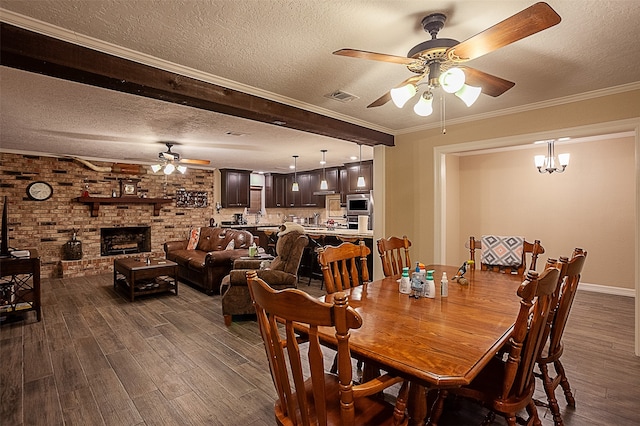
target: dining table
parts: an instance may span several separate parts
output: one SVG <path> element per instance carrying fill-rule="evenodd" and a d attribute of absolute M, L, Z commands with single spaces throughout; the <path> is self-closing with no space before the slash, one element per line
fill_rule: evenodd
<path fill-rule="evenodd" d="M 515 292 L 522 282 L 523 276 L 471 269 L 467 270 L 465 277 L 469 283 L 463 285 L 452 279 L 458 271 L 458 266 L 436 265 L 427 265 L 426 270 L 432 270 L 436 283 L 436 298 L 416 298 L 399 292 L 399 275 L 388 277 L 345 290 L 349 303 L 362 317 L 363 323 L 360 328 L 350 330 L 349 346 L 354 357 L 369 362 L 383 370 L 402 376 L 412 384 L 408 405 L 411 420 L 409 424 L 423 424 L 428 414 L 426 390 L 444 390 L 469 384 L 507 341 L 512 331 L 519 308 L 520 299 Z M 320 327 L 319 338 L 324 345 L 332 346 L 336 344 L 335 331 L 329 327 Z M 444 297 L 440 294 L 440 278 L 444 271 L 449 277 L 448 296 Z M 330 303 L 334 294 L 327 294 L 320 299 Z"/>

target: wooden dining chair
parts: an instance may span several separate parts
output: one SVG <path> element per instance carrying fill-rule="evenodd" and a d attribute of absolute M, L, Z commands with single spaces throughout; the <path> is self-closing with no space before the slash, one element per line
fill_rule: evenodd
<path fill-rule="evenodd" d="M 405 411 L 409 385 L 402 378 L 386 374 L 366 383 L 353 385 L 352 370 L 349 344 L 350 330 L 360 328 L 362 324 L 362 318 L 349 304 L 345 293 L 340 292 L 333 295 L 332 303 L 322 302 L 297 289 L 274 290 L 258 277 L 254 270 L 246 275 L 256 312 L 260 331 L 263 339 L 272 377 L 278 397 L 274 406 L 277 425 L 405 425 L 408 420 Z M 322 349 L 318 336 L 318 327 L 334 327 L 337 344 L 338 368 L 337 375 L 325 371 Z M 394 407 L 376 394 L 397 383 L 402 383 Z M 299 345 L 294 324 L 305 324 L 309 327 L 306 358 L 304 348 Z"/>
<path fill-rule="evenodd" d="M 367 258 L 371 252 L 366 246 L 364 241 L 360 240 L 358 244 L 345 242 L 337 246 L 325 246 L 318 249 L 318 261 L 322 269 L 324 280 L 326 285 L 327 293 L 333 293 L 357 286 L 361 284 L 369 281 L 369 274 L 367 264 Z"/>
<path fill-rule="evenodd" d="M 562 337 L 578 286 L 587 254 L 585 250 L 576 247 L 570 259 L 563 257 L 557 262 L 553 259 L 548 259 L 546 267 L 556 267 L 560 269 L 559 283 L 552 300 L 552 310 L 547 321 L 546 336 L 545 342 L 548 344 L 538 357 L 537 362 L 540 372 L 538 376 L 542 380 L 547 398 L 548 405 L 552 413 L 555 426 L 561 426 L 563 422 L 555 392 L 558 386 L 562 387 L 568 406 L 575 408 L 575 401 L 563 366 L 560 359 L 563 352 Z M 551 363 L 555 371 L 555 376 L 551 377 L 549 369 Z"/>
<path fill-rule="evenodd" d="M 411 244 L 406 235 L 401 238 L 393 236 L 391 237 L 378 239 L 377 244 L 378 252 L 381 259 L 384 277 L 402 274 L 402 267 L 412 267 L 409 251 L 409 247 L 411 247 Z"/>
<path fill-rule="evenodd" d="M 530 416 L 528 424 L 541 425 L 533 399 L 535 385 L 534 368 L 539 353 L 544 343 L 546 325 L 552 306 L 553 294 L 558 284 L 560 273 L 559 268 L 548 268 L 539 275 L 534 271 L 528 271 L 524 280 L 516 292 L 521 299 L 519 312 L 506 350 L 507 357 L 495 357 L 485 366 L 468 386 L 441 391 L 432 416 L 432 424 L 437 424 L 443 407 L 443 400 L 448 393 L 472 399 L 491 409 L 489 419 L 483 424 L 489 424 L 495 412 L 501 413 L 510 426 L 516 426 L 516 414 L 524 408 Z"/>
<path fill-rule="evenodd" d="M 544 254 L 545 250 L 538 239 L 531 243 L 525 240 L 523 243 L 522 259 L 521 264 L 513 267 L 498 265 L 493 265 L 481 262 L 481 270 L 487 270 L 496 272 L 509 273 L 523 275 L 526 270 L 535 270 L 539 255 Z M 470 254 L 471 266 L 475 270 L 477 262 L 475 254 L 477 250 L 482 250 L 482 243 L 480 240 L 476 240 L 474 236 L 471 236 L 469 240 L 465 245 L 469 250 Z M 531 256 L 530 262 L 527 262 L 527 255 Z"/>

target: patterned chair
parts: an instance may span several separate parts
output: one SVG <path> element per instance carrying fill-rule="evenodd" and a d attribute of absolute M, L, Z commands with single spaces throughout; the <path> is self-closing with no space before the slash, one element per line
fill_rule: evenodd
<path fill-rule="evenodd" d="M 481 241 L 477 241 L 474 236 L 471 236 L 467 246 L 470 252 L 470 258 L 472 262 L 472 267 L 475 268 L 476 261 L 475 250 L 482 250 L 481 259 L 481 269 L 490 271 L 523 275 L 526 270 L 535 270 L 538 256 L 545 253 L 544 248 L 540 245 L 540 241 L 535 239 L 534 243 L 527 242 L 523 237 L 509 236 L 483 235 Z M 527 258 L 527 254 L 531 254 L 531 260 L 528 265 Z"/>

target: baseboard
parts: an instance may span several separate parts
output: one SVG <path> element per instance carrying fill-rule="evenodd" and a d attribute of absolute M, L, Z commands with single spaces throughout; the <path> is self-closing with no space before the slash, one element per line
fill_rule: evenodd
<path fill-rule="evenodd" d="M 628 297 L 635 297 L 635 289 L 617 287 L 600 285 L 596 284 L 592 284 L 580 282 L 578 288 L 579 291 L 587 291 L 617 295 Z"/>

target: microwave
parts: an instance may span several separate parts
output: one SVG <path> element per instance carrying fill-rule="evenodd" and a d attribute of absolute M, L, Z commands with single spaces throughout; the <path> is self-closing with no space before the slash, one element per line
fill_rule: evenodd
<path fill-rule="evenodd" d="M 373 200 L 371 194 L 348 194 L 346 198 L 347 204 L 347 216 L 362 215 L 370 215 L 373 211 Z"/>

